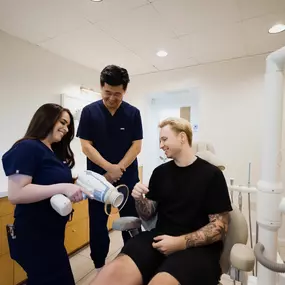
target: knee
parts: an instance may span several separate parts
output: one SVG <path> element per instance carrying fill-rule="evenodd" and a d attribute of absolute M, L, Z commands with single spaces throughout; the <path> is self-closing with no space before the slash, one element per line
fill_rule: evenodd
<path fill-rule="evenodd" d="M 119 257 L 118 258 L 114 260 L 108 264 L 105 265 L 100 272 L 101 276 L 103 274 L 107 276 L 117 277 L 121 275 L 126 269 L 126 265 L 123 259 Z"/>
<path fill-rule="evenodd" d="M 111 283 L 111 280 L 119 280 L 125 273 L 128 269 L 127 270 L 127 265 L 123 257 L 125 256 L 119 256 L 114 260 L 104 266 L 98 274 L 98 278 L 100 278 L 100 280 L 104 280 L 108 285 L 109 280 Z M 93 284 L 97 284 L 96 281 L 95 283 L 91 283 Z"/>
<path fill-rule="evenodd" d="M 148 285 L 162 285 L 160 284 L 169 285 L 179 285 L 180 283 L 179 284 L 178 280 L 168 273 L 164 272 L 162 272 L 157 274 L 152 278 L 152 279 Z"/>
<path fill-rule="evenodd" d="M 140 273 L 131 259 L 127 255 L 122 255 L 103 267 L 103 268 L 90 285 L 107 285 L 105 284 L 112 285 L 137 285 L 142 284 L 142 278 Z"/>

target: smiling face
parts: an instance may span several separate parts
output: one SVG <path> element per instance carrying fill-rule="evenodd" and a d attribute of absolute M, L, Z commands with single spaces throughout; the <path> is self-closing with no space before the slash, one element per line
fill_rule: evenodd
<path fill-rule="evenodd" d="M 54 126 L 52 131 L 49 137 L 50 137 L 50 142 L 52 143 L 61 141 L 63 137 L 67 134 L 68 130 L 69 130 L 68 127 L 70 123 L 70 117 L 68 113 L 69 112 L 63 111 L 59 119 Z"/>
<path fill-rule="evenodd" d="M 183 133 L 177 133 L 171 129 L 171 128 L 168 124 L 160 129 L 160 148 L 164 151 L 167 158 L 171 158 L 174 159 L 181 153 L 183 145 L 183 140 L 185 140 Z"/>
<path fill-rule="evenodd" d="M 123 87 L 123 85 L 116 86 L 112 86 L 106 83 L 101 87 L 101 91 L 102 97 L 104 104 L 110 111 L 114 111 L 118 109 L 123 100 L 123 97 L 125 93 L 125 91 Z"/>

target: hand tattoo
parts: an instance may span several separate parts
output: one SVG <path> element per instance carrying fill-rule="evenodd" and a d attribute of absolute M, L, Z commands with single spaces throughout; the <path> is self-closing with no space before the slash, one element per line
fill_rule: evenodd
<path fill-rule="evenodd" d="M 156 213 L 157 203 L 154 201 L 150 200 L 146 198 L 141 198 L 143 199 L 136 200 L 135 203 L 137 211 L 139 215 L 142 219 L 146 221 L 152 218 Z"/>
<path fill-rule="evenodd" d="M 209 215 L 209 220 L 210 220 L 209 224 L 208 224 L 199 230 L 195 232 L 185 235 L 186 247 L 186 248 L 205 245 L 211 244 L 220 240 L 224 239 L 228 230 L 229 216 L 228 212 L 224 213 L 211 215 Z"/>

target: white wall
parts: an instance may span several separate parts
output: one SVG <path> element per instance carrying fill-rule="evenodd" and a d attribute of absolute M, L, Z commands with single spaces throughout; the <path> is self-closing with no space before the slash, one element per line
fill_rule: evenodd
<path fill-rule="evenodd" d="M 254 57 L 241 59 L 220 63 L 204 65 L 178 70 L 133 77 L 129 90 L 130 96 L 133 103 L 140 108 L 144 118 L 148 117 L 150 113 L 150 99 L 145 97 L 156 92 L 196 88 L 200 97 L 199 100 L 199 140 L 206 140 L 213 143 L 217 153 L 225 162 L 227 167 L 225 174 L 228 177 L 234 177 L 237 183 L 247 183 L 248 163 L 252 162 L 252 170 L 251 181 L 255 185 L 259 177 L 260 157 L 260 136 L 261 126 L 260 122 L 261 110 L 261 99 L 263 92 L 263 81 L 265 62 L 265 56 Z M 148 158 L 147 149 L 144 148 L 142 156 L 143 162 Z M 148 133 L 146 125 L 144 130 L 146 139 L 148 139 Z"/>
<path fill-rule="evenodd" d="M 73 94 L 78 93 L 81 85 L 99 90 L 99 73 L 68 61 L 50 53 L 40 48 L 10 36 L 0 31 L 0 132 L 0 157 L 10 147 L 13 142 L 23 136 L 30 120 L 33 114 L 39 106 L 47 102 L 60 103 L 60 93 L 66 93 Z M 0 185 L 2 192 L 6 187 L 6 180 L 1 165 L 0 170 Z"/>

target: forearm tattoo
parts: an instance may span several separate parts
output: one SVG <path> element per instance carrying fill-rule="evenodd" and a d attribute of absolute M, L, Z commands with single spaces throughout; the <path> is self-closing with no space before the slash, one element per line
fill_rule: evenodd
<path fill-rule="evenodd" d="M 211 244 L 220 240 L 223 240 L 228 230 L 229 217 L 229 213 L 223 213 L 221 214 L 209 215 L 209 220 L 210 220 L 209 224 L 208 224 L 199 230 L 195 232 L 186 235 L 185 238 L 186 244 L 186 248 L 199 246 Z"/>
<path fill-rule="evenodd" d="M 157 203 L 154 201 L 144 198 L 145 199 L 140 199 L 135 201 L 136 208 L 139 215 L 142 219 L 146 221 L 150 219 L 155 215 L 156 211 Z"/>

